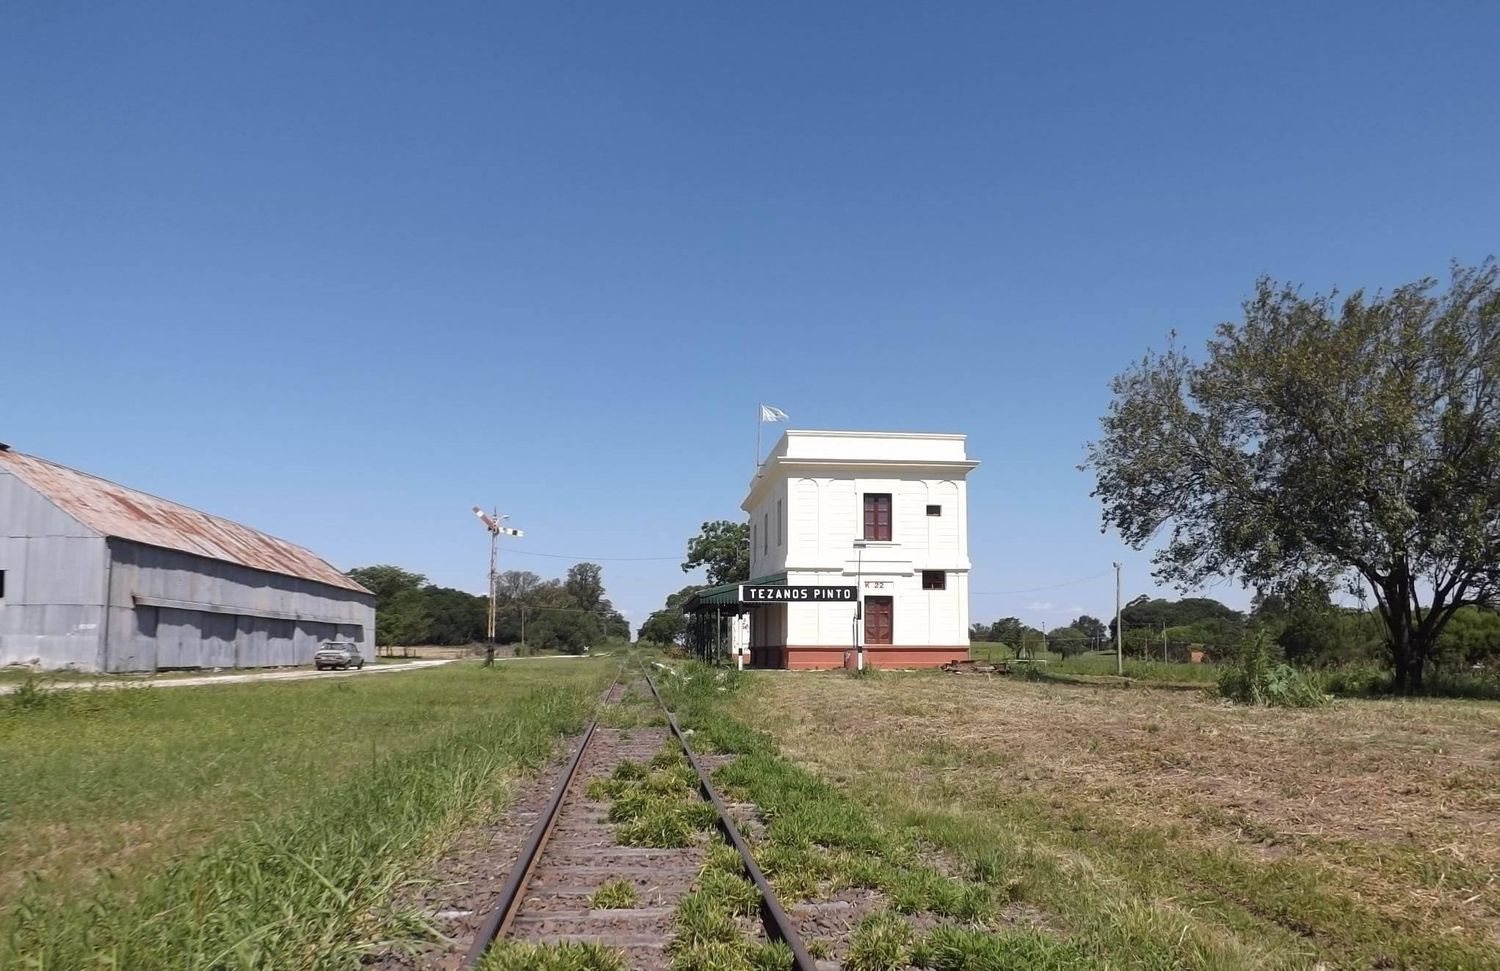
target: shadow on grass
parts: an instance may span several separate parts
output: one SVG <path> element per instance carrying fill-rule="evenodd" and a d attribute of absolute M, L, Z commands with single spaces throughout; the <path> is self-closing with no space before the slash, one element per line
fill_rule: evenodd
<path fill-rule="evenodd" d="M 1033 669 L 1016 680 L 1022 680 L 1072 686 L 1100 687 L 1118 689 L 1144 689 L 1214 693 L 1217 689 L 1216 682 L 1163 681 L 1104 675 L 1082 675 Z"/>

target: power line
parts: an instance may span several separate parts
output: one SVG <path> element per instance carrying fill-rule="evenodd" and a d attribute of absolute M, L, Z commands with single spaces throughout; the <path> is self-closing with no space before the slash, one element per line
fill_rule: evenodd
<path fill-rule="evenodd" d="M 633 562 L 682 560 L 684 554 L 677 554 L 658 556 L 599 556 L 583 554 L 564 554 L 525 550 L 515 546 L 507 547 L 508 554 L 583 561 L 620 562 Z M 969 596 L 993 596 L 1019 594 L 1045 591 L 1070 586 L 1105 576 L 1112 571 L 1107 570 L 1102 572 L 1063 582 L 1035 587 L 1001 591 L 971 591 Z"/>
<path fill-rule="evenodd" d="M 1001 591 L 970 592 L 970 596 L 992 596 L 1018 594 L 1037 592 L 1065 587 L 1095 579 L 1108 575 L 1113 570 L 1107 570 L 1095 574 L 1059 583 L 1029 588 Z"/>
<path fill-rule="evenodd" d="M 559 554 L 525 550 L 514 546 L 506 548 L 509 555 L 520 555 L 588 561 L 652 561 L 681 560 L 685 554 L 676 554 L 664 556 L 596 556 L 577 554 Z"/>

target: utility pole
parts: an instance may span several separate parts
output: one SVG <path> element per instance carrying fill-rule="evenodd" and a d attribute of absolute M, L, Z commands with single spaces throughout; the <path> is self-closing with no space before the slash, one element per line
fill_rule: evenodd
<path fill-rule="evenodd" d="M 864 620 L 864 597 L 862 573 L 862 553 L 868 542 L 863 539 L 857 539 L 852 542 L 857 554 L 856 579 L 856 598 L 852 632 L 856 657 L 856 670 L 863 671 L 865 664 L 865 641 L 863 628 Z"/>
<path fill-rule="evenodd" d="M 1121 618 L 1121 565 L 1118 561 L 1113 563 L 1116 576 L 1116 622 L 1117 676 L 1123 677 L 1123 653 L 1122 638 L 1123 632 Z"/>
<path fill-rule="evenodd" d="M 1168 649 L 1167 626 L 1165 619 L 1163 622 L 1163 658 L 1164 664 L 1168 662 Z"/>

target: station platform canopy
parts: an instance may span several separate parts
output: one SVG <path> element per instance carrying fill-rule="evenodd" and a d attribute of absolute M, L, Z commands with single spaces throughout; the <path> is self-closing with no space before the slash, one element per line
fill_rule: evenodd
<path fill-rule="evenodd" d="M 728 659 L 731 639 L 730 623 L 758 605 L 742 603 L 740 599 L 740 581 L 704 588 L 682 602 L 680 609 L 687 617 L 685 644 L 689 651 L 707 663 L 722 663 Z M 782 572 L 747 581 L 752 585 L 781 586 L 786 584 L 786 573 Z"/>
<path fill-rule="evenodd" d="M 702 612 L 719 612 L 736 615 L 750 608 L 754 605 L 742 604 L 739 599 L 740 587 L 746 583 L 753 585 L 780 586 L 786 584 L 786 573 L 782 572 L 752 580 L 718 585 L 700 590 L 682 603 L 681 609 L 684 614 L 694 614 Z"/>

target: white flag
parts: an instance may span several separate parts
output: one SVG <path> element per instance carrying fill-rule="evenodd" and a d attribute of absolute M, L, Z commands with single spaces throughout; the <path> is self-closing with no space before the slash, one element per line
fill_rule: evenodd
<path fill-rule="evenodd" d="M 788 421 L 789 419 L 786 413 L 780 409 L 762 404 L 760 408 L 760 421 L 765 422 Z"/>

